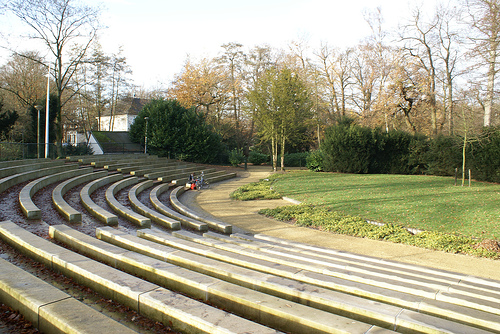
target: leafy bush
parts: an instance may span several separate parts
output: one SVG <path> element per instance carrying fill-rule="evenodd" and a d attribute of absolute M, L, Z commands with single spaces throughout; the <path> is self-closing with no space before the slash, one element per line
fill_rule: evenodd
<path fill-rule="evenodd" d="M 471 163 L 473 166 L 473 177 L 484 181 L 500 183 L 500 126 L 498 127 L 484 130 L 484 139 L 473 144 L 471 156 Z"/>
<path fill-rule="evenodd" d="M 278 199 L 282 197 L 281 195 L 274 190 L 272 188 L 273 179 L 269 178 L 269 179 L 260 180 L 259 182 L 255 182 L 242 186 L 232 193 L 230 195 L 231 198 L 244 201 L 250 200 L 261 199 Z"/>
<path fill-rule="evenodd" d="M 285 154 L 284 159 L 284 163 L 285 167 L 305 167 L 306 165 L 306 161 L 308 154 L 307 152 L 302 152 L 300 153 L 293 153 Z M 279 162 L 281 161 L 279 158 Z"/>
<path fill-rule="evenodd" d="M 267 163 L 269 160 L 269 155 L 262 153 L 254 151 L 250 151 L 249 156 L 249 162 L 255 165 L 261 165 Z"/>
<path fill-rule="evenodd" d="M 322 151 L 320 150 L 313 150 L 315 151 L 311 151 L 306 160 L 306 165 L 309 170 L 317 172 L 319 171 L 323 171 L 324 169 L 323 164 L 324 156 Z"/>
<path fill-rule="evenodd" d="M 455 168 L 462 166 L 462 145 L 460 138 L 440 135 L 429 142 L 429 150 L 427 155 L 428 167 L 427 172 L 433 175 L 444 176 L 454 175 Z"/>
<path fill-rule="evenodd" d="M 93 153 L 93 149 L 89 146 L 84 143 L 76 145 L 74 145 L 68 144 L 63 146 L 63 152 L 65 156 L 82 155 L 92 155 Z"/>
<path fill-rule="evenodd" d="M 229 154 L 229 161 L 231 165 L 236 167 L 237 166 L 245 160 L 245 157 L 242 150 L 240 149 L 234 148 Z"/>
<path fill-rule="evenodd" d="M 371 129 L 354 124 L 351 120 L 347 119 L 342 121 L 338 124 L 327 129 L 325 133 L 325 139 L 321 145 L 321 149 L 324 153 L 324 165 L 325 171 L 349 173 L 373 173 L 375 157 L 379 151 L 378 145 L 378 133 Z"/>
<path fill-rule="evenodd" d="M 418 247 L 454 253 L 460 253 L 493 258 L 499 258 L 499 253 L 478 247 L 479 241 L 469 237 L 452 235 L 438 232 L 423 232 L 416 234 L 412 234 L 405 228 L 397 224 L 386 224 L 381 226 L 369 223 L 360 217 L 350 216 L 320 207 L 304 205 L 284 206 L 273 209 L 264 209 L 259 211 L 259 213 L 283 221 L 292 222 L 297 225 L 311 227 L 330 232 L 378 240 L 382 240 L 416 246 Z"/>

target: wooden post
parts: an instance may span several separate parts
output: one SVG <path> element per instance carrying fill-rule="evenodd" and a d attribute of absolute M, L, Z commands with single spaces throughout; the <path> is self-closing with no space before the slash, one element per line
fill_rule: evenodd
<path fill-rule="evenodd" d="M 469 188 L 471 185 L 471 169 L 468 170 L 469 174 Z"/>
<path fill-rule="evenodd" d="M 455 178 L 454 183 L 455 187 L 457 184 L 457 178 L 458 172 L 458 168 L 455 168 Z"/>

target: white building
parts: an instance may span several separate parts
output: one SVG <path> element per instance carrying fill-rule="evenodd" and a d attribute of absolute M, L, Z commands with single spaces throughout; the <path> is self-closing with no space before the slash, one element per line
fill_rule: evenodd
<path fill-rule="evenodd" d="M 132 97 L 128 97 L 123 99 L 118 102 L 114 113 L 110 113 L 106 115 L 101 116 L 98 120 L 99 127 L 99 131 L 129 131 L 132 123 L 144 106 L 150 100 Z"/>

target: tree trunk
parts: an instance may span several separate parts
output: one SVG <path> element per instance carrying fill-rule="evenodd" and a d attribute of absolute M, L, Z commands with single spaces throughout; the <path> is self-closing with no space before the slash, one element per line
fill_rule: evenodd
<path fill-rule="evenodd" d="M 285 136 L 282 135 L 281 153 L 281 171 L 284 171 L 285 167 L 284 168 L 284 163 L 285 147 L 285 140 L 286 142 Z"/>
<path fill-rule="evenodd" d="M 495 70 L 495 64 L 497 56 L 496 49 L 490 50 L 489 65 L 487 83 L 487 88 L 485 104 L 484 113 L 484 126 L 488 128 L 491 124 L 491 114 L 494 96 L 494 92 Z"/>

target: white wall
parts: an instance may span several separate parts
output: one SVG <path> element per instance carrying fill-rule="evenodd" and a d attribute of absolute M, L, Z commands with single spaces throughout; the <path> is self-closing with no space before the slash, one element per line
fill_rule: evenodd
<path fill-rule="evenodd" d="M 110 129 L 111 116 L 105 116 L 101 117 L 100 130 L 103 131 L 128 131 L 130 130 L 130 126 L 133 122 L 136 116 L 137 115 L 115 115 L 114 118 L 113 127 Z"/>

